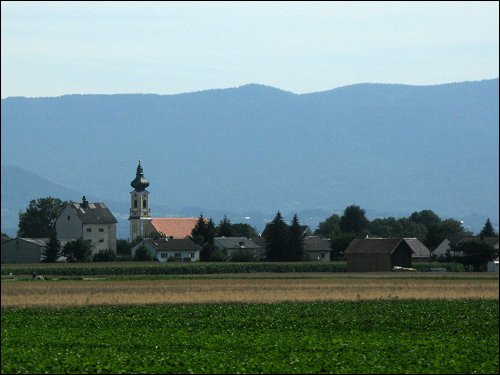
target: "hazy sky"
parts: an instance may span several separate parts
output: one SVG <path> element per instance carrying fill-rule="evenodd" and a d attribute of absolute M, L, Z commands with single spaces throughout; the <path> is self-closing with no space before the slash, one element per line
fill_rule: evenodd
<path fill-rule="evenodd" d="M 499 2 L 218 2 L 19 2 L 1 1 L 1 97 L 16 96 L 54 96 L 77 93 L 85 94 L 144 93 L 171 94 L 260 83 L 296 93 L 316 92 L 356 83 L 398 83 L 424 85 L 495 78 L 499 77 Z"/>

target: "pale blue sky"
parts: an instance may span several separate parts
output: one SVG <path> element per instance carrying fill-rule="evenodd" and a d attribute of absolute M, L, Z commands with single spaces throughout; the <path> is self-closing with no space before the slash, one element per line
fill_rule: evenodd
<path fill-rule="evenodd" d="M 143 93 L 172 94 L 258 83 L 297 93 L 317 92 L 357 83 L 396 83 L 424 85 L 495 78 L 499 77 L 499 2 L 232 2 L 19 2 L 1 1 L 1 97 L 16 96 L 55 96 L 78 93 L 84 94 Z"/>

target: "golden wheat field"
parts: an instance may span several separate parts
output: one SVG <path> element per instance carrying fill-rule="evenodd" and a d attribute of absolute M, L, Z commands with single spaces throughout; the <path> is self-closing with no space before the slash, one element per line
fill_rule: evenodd
<path fill-rule="evenodd" d="M 1 307 L 113 305 L 136 304 L 221 303 L 267 303 L 290 302 L 339 301 L 401 299 L 499 299 L 499 278 L 451 278 L 407 277 L 403 276 L 384 278 L 379 275 L 360 277 L 309 277 L 285 276 L 274 278 L 263 278 L 253 274 L 253 277 L 210 278 L 190 279 L 186 278 L 147 280 L 107 280 L 93 279 L 57 281 L 39 280 L 18 282 L 14 280 L 2 280 L 1 295 Z"/>

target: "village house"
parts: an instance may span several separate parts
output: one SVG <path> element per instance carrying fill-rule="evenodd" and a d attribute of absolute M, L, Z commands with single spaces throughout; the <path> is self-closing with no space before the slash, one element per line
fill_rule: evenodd
<path fill-rule="evenodd" d="M 216 249 L 225 252 L 229 259 L 241 257 L 245 256 L 248 258 L 252 258 L 256 260 L 264 260 L 266 256 L 266 249 L 264 243 L 264 247 L 255 243 L 251 238 L 241 237 L 214 237 L 214 245 Z"/>
<path fill-rule="evenodd" d="M 450 256 L 463 256 L 463 253 L 460 251 L 453 251 L 454 248 L 462 243 L 469 242 L 482 242 L 487 244 L 491 246 L 498 251 L 499 247 L 499 236 L 490 236 L 481 238 L 480 236 L 455 236 L 446 238 L 433 250 L 433 255 L 439 258 Z"/>
<path fill-rule="evenodd" d="M 90 241 L 93 255 L 102 250 L 108 249 L 116 252 L 116 228 L 117 220 L 104 203 L 89 203 L 84 195 L 81 203 L 71 202 L 67 204 L 59 216 L 56 221 L 56 232 L 58 238 L 71 239 L 75 240 L 79 238 Z"/>
<path fill-rule="evenodd" d="M 330 244 L 330 239 L 324 239 L 317 236 L 308 236 L 303 239 L 304 255 L 304 260 L 327 262 L 331 260 L 330 255 L 331 251 Z"/>
<path fill-rule="evenodd" d="M 161 262 L 174 261 L 186 261 L 190 262 L 195 261 L 199 261 L 201 247 L 188 238 L 177 239 L 175 238 L 157 238 L 159 239 L 146 238 L 141 241 L 132 248 L 131 253 L 133 258 L 135 257 L 138 247 L 145 246 L 153 259 Z"/>

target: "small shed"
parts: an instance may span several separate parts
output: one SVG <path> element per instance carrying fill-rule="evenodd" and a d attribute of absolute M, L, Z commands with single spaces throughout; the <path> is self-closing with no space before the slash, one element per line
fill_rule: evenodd
<path fill-rule="evenodd" d="M 344 253 L 346 255 L 347 267 L 347 272 L 391 272 L 394 266 L 409 268 L 411 267 L 412 257 L 414 253 L 409 243 L 403 238 L 394 238 L 378 239 L 368 238 L 366 239 L 354 239 L 350 244 Z"/>

